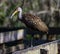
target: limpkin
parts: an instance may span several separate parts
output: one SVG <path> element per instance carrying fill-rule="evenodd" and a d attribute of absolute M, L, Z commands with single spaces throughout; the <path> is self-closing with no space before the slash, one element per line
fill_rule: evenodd
<path fill-rule="evenodd" d="M 48 32 L 48 28 L 46 24 L 42 21 L 40 17 L 27 13 L 28 14 L 23 14 L 22 12 L 22 8 L 20 7 L 18 7 L 14 12 L 11 17 L 11 18 L 18 12 L 19 13 L 18 17 L 20 21 L 24 23 L 27 27 L 33 29 L 34 30 L 38 30 L 44 32 Z"/>

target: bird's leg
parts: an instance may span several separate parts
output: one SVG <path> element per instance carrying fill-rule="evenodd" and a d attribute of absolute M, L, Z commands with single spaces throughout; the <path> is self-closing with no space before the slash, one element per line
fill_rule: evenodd
<path fill-rule="evenodd" d="M 31 47 L 33 47 L 34 43 L 33 45 L 34 37 L 35 34 L 33 29 L 29 28 L 31 33 L 32 38 L 31 39 Z"/>

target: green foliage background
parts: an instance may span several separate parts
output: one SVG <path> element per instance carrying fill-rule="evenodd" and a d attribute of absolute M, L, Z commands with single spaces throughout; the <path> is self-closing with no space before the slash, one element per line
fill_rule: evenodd
<path fill-rule="evenodd" d="M 59 5 L 57 1 L 53 0 L 53 1 L 50 5 L 49 1 L 50 3 L 50 0 L 1 0 L 0 3 L 0 27 L 15 27 L 26 26 L 24 24 L 19 21 L 17 21 L 17 14 L 12 18 L 14 19 L 9 19 L 14 10 L 19 6 L 23 8 L 23 13 L 28 13 L 33 12 L 31 13 L 37 15 L 35 14 L 41 11 L 46 10 L 47 10 L 52 11 L 50 10 L 51 8 L 51 7 L 59 9 L 59 7 L 56 7 Z M 54 14 L 53 14 L 52 18 L 49 12 L 48 14 L 37 14 L 38 17 L 39 15 L 42 19 L 43 20 L 45 21 L 47 25 L 52 27 L 52 26 L 56 27 L 60 27 L 59 19 L 60 20 L 58 17 L 57 20 L 54 18 Z"/>
<path fill-rule="evenodd" d="M 23 8 L 23 13 L 28 13 L 33 12 L 31 13 L 37 15 L 35 14 L 41 11 L 47 10 L 51 11 L 51 7 L 59 9 L 59 7 L 56 7 L 60 4 L 55 0 L 52 0 L 52 4 L 51 2 L 50 4 L 51 1 L 49 0 L 1 0 L 0 3 L 0 27 L 15 27 L 26 26 L 24 24 L 19 21 L 17 21 L 17 15 L 14 16 L 13 19 L 9 19 L 14 10 L 19 6 Z M 47 14 L 37 14 L 38 17 L 39 15 L 42 19 L 43 20 L 44 20 L 47 25 L 51 27 L 53 26 L 56 27 L 60 27 L 60 22 L 59 21 L 60 19 L 58 18 L 57 17 L 57 21 L 54 16 L 56 15 L 55 12 L 52 16 L 52 18 L 50 12 Z"/>

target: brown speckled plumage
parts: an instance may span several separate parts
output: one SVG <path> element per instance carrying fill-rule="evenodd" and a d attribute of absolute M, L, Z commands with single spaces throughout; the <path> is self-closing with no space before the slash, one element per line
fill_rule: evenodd
<path fill-rule="evenodd" d="M 22 16 L 22 20 L 21 21 L 26 24 L 26 26 L 30 28 L 35 30 L 36 29 L 43 32 L 48 32 L 48 28 L 46 24 L 41 20 L 42 19 L 38 17 L 31 14 L 23 14 Z"/>

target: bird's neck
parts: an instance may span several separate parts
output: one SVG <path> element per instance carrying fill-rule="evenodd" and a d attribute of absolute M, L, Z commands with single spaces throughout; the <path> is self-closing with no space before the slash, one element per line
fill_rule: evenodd
<path fill-rule="evenodd" d="M 19 12 L 19 19 L 22 19 L 22 12 L 23 11 Z"/>

